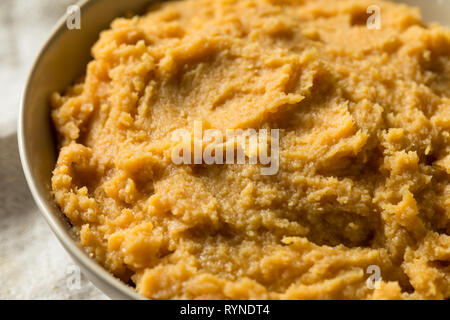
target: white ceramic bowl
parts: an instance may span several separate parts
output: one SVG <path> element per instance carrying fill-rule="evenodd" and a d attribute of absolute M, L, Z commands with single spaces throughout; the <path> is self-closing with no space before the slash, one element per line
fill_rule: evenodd
<path fill-rule="evenodd" d="M 55 203 L 50 190 L 51 174 L 55 164 L 56 156 L 56 151 L 49 114 L 49 97 L 52 92 L 61 91 L 73 82 L 75 78 L 84 72 L 86 64 L 90 59 L 90 48 L 97 39 L 100 31 L 107 28 L 113 19 L 124 14 L 129 11 L 140 13 L 152 0 L 132 0 L 122 1 L 100 0 L 90 0 L 80 2 L 81 14 L 81 30 L 69 30 L 66 25 L 66 17 L 61 19 L 40 51 L 34 63 L 30 73 L 22 96 L 18 127 L 18 137 L 20 154 L 24 172 L 32 194 L 40 210 L 57 237 L 68 252 L 90 280 L 109 297 L 119 299 L 142 298 L 133 289 L 114 277 L 100 265 L 88 256 L 78 244 L 69 224 Z M 403 2 L 421 7 L 425 22 L 436 21 L 446 25 L 450 25 L 450 0 L 404 0 Z"/>

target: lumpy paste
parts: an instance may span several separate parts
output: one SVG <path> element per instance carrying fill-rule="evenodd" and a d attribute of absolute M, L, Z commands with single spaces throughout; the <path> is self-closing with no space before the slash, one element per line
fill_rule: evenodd
<path fill-rule="evenodd" d="M 92 48 L 93 60 L 88 64 L 84 76 L 62 94 L 52 95 L 52 117 L 59 139 L 59 153 L 51 184 L 57 204 L 69 219 L 83 247 L 109 271 L 150 299 L 441 299 L 450 298 L 450 133 L 450 31 L 436 24 L 424 25 L 418 9 L 390 2 L 357 0 L 324 1 L 188 0 L 152 5 L 146 15 L 116 19 Z M 275 175 L 261 175 L 262 164 L 174 164 L 170 157 L 177 144 L 170 136 L 178 128 L 193 132 L 194 123 L 201 123 L 202 130 L 279 129 L 279 169 Z M 369 6 L 378 5 L 380 28 L 369 28 Z"/>

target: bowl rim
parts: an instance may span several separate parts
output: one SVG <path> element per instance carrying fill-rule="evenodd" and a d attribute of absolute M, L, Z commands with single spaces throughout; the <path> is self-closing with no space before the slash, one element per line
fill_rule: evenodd
<path fill-rule="evenodd" d="M 131 299 L 144 299 L 134 289 L 115 277 L 86 253 L 81 246 L 77 245 L 75 239 L 70 235 L 70 231 L 64 228 L 57 220 L 58 218 L 51 214 L 51 210 L 46 200 L 39 194 L 37 184 L 34 176 L 31 170 L 31 165 L 29 157 L 28 143 L 26 140 L 25 112 L 28 102 L 28 96 L 33 78 L 36 72 L 37 67 L 52 45 L 57 41 L 59 37 L 65 30 L 67 15 L 62 15 L 54 26 L 36 55 L 30 68 L 20 98 L 20 102 L 18 115 L 17 132 L 18 146 L 22 168 L 29 188 L 33 198 L 41 214 L 45 219 L 50 228 L 65 249 L 76 263 L 93 275 L 100 281 L 110 287 L 117 291 L 124 297 Z M 80 0 L 75 5 L 79 6 L 81 10 L 86 10 L 96 1 L 86 0 Z M 99 288 L 104 294 L 108 295 L 106 292 Z"/>

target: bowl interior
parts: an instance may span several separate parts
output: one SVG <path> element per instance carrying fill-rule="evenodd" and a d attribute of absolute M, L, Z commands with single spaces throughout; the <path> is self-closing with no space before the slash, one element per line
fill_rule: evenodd
<path fill-rule="evenodd" d="M 151 3 L 151 0 L 133 0 L 121 1 L 99 0 L 90 0 L 81 3 L 81 29 L 68 30 L 64 17 L 59 23 L 37 58 L 27 83 L 22 99 L 18 134 L 22 163 L 27 180 L 35 200 L 50 226 L 66 249 L 79 264 L 90 280 L 105 293 L 113 298 L 140 298 L 136 292 L 116 279 L 86 255 L 74 240 L 74 236 L 70 230 L 70 226 L 54 202 L 50 190 L 51 175 L 56 159 L 55 146 L 49 114 L 49 95 L 56 91 L 60 92 L 81 75 L 87 63 L 91 59 L 90 48 L 97 39 L 100 31 L 106 29 L 115 17 L 121 16 L 130 11 L 138 13 Z M 401 2 L 421 7 L 426 22 L 437 21 L 446 25 L 450 25 L 450 1 L 438 0 L 405 0 Z"/>

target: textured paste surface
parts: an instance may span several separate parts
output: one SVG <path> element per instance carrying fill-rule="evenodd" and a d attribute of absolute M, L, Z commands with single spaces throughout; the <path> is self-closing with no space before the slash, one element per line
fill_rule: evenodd
<path fill-rule="evenodd" d="M 63 94 L 52 95 L 52 116 L 61 144 L 52 184 L 56 201 L 71 222 L 86 250 L 111 272 L 149 298 L 290 299 L 438 299 L 450 297 L 450 135 L 450 32 L 441 26 L 422 24 L 419 10 L 388 2 L 356 0 L 324 1 L 188 0 L 153 6 L 144 17 L 117 18 L 92 48 L 93 60 L 88 64 L 85 76 Z M 242 128 L 280 128 L 280 167 L 277 175 L 260 175 L 260 165 L 174 165 L 170 157 L 175 144 L 169 137 L 178 128 L 192 129 L 194 120 L 202 121 L 203 128 L 231 129 Z M 381 31 L 366 28 L 367 8 L 375 3 L 381 7 Z M 382 280 L 375 288 L 367 283 L 375 267 L 379 267 Z"/>

